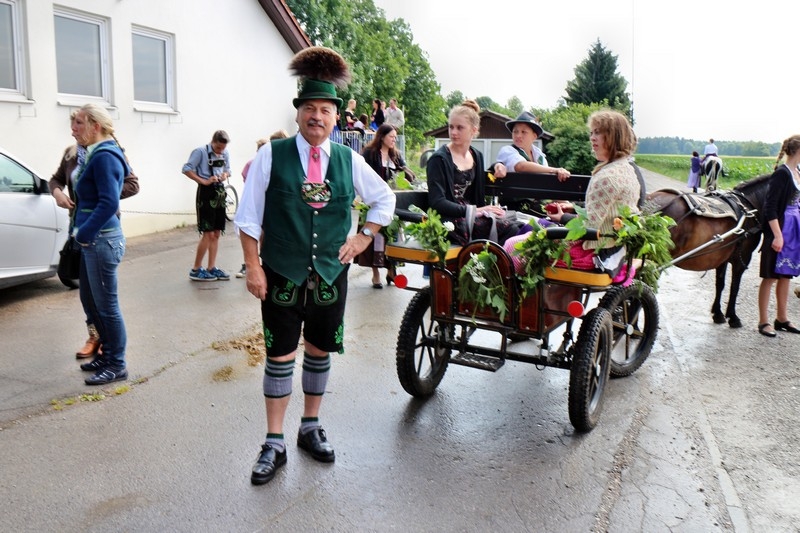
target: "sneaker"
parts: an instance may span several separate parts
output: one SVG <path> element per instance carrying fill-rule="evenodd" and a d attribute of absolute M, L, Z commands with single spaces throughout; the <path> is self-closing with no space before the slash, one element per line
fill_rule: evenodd
<path fill-rule="evenodd" d="M 101 357 L 97 357 L 90 362 L 81 364 L 80 366 L 81 370 L 86 371 L 96 372 L 103 369 L 109 365 L 109 362 L 105 359 Z"/>
<path fill-rule="evenodd" d="M 190 270 L 189 278 L 194 281 L 216 281 L 217 277 L 213 275 L 203 267 L 198 268 Z"/>
<path fill-rule="evenodd" d="M 246 275 L 246 268 L 245 264 L 242 264 L 241 270 L 237 272 L 236 275 L 237 278 L 244 278 Z"/>
<path fill-rule="evenodd" d="M 85 379 L 85 385 L 103 385 L 118 381 L 126 380 L 128 377 L 128 371 L 125 369 L 113 370 L 107 367 L 98 371 L 96 374 Z"/>
<path fill-rule="evenodd" d="M 226 272 L 216 267 L 212 267 L 208 272 L 211 276 L 218 280 L 224 280 L 222 281 L 230 280 L 230 275 Z"/>

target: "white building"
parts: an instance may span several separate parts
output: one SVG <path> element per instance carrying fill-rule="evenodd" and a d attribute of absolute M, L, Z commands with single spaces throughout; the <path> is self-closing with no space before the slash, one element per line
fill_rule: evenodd
<path fill-rule="evenodd" d="M 116 134 L 140 180 L 140 194 L 122 202 L 125 235 L 133 236 L 195 223 L 194 204 L 196 184 L 180 172 L 192 149 L 210 142 L 214 130 L 225 129 L 232 139 L 229 145 L 233 174 L 232 184 L 242 191 L 241 169 L 256 151 L 255 141 L 279 129 L 296 132 L 295 111 L 291 102 L 296 93 L 296 81 L 286 69 L 293 54 L 311 44 L 282 0 L 23 0 L 0 0 L 0 145 L 48 179 L 57 168 L 65 147 L 71 144 L 69 117 L 71 111 L 90 101 L 106 106 L 114 119 Z"/>

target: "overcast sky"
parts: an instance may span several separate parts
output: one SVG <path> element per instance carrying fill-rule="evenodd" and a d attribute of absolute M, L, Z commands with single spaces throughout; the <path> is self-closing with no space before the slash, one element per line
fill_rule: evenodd
<path fill-rule="evenodd" d="M 673 0 L 669 1 L 629 0 L 493 0 L 474 3 L 461 0 L 374 0 L 390 20 L 402 17 L 410 26 L 416 43 L 425 51 L 445 95 L 458 89 L 468 97 L 488 96 L 503 105 L 516 94 L 527 108 L 553 108 L 565 94 L 564 87 L 574 76 L 574 68 L 588 56 L 589 49 L 598 37 L 607 50 L 618 56 L 618 72 L 627 80 L 634 105 L 635 127 L 638 137 L 673 136 L 695 139 L 778 142 L 793 134 L 800 134 L 800 4 L 797 0 L 746 2 L 714 0 Z"/>

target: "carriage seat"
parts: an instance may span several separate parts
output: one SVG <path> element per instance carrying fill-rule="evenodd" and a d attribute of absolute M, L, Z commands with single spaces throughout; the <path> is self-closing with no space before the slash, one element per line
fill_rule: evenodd
<path fill-rule="evenodd" d="M 610 275 L 604 272 L 585 270 L 572 269 L 560 267 L 545 268 L 545 280 L 576 284 L 595 287 L 605 287 L 611 285 L 613 281 Z M 642 259 L 634 258 L 631 263 L 633 268 L 638 271 L 641 268 L 643 263 Z"/>
<path fill-rule="evenodd" d="M 585 270 L 572 269 L 560 267 L 545 268 L 544 278 L 549 281 L 555 281 L 597 287 L 603 287 L 611 285 L 612 279 L 608 274 L 601 272 Z"/>

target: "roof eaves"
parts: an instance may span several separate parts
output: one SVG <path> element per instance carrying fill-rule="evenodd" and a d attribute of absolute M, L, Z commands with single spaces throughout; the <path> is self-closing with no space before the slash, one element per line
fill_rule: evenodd
<path fill-rule="evenodd" d="M 296 53 L 311 46 L 310 40 L 303 30 L 295 17 L 284 0 L 257 0 L 292 51 Z"/>

